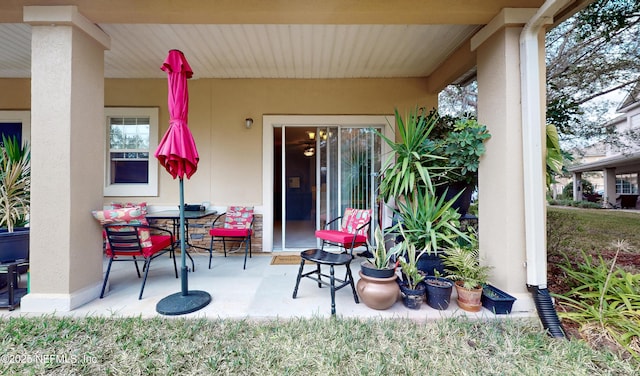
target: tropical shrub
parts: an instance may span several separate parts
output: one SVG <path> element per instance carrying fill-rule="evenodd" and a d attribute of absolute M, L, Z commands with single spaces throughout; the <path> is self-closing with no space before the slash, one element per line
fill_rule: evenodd
<path fill-rule="evenodd" d="M 640 274 L 632 274 L 616 266 L 616 262 L 619 252 L 628 248 L 625 242 L 619 242 L 616 246 L 616 253 L 610 265 L 605 262 L 602 256 L 598 255 L 598 262 L 594 261 L 593 257 L 582 252 L 584 262 L 574 265 L 566 258 L 567 264 L 560 267 L 570 280 L 571 286 L 575 286 L 565 294 L 552 294 L 558 299 L 565 310 L 558 313 L 560 317 L 574 322 L 580 325 L 583 331 L 593 326 L 600 328 L 638 360 L 640 360 Z"/>
<path fill-rule="evenodd" d="M 31 185 L 30 162 L 30 149 L 28 144 L 21 146 L 18 142 L 16 137 L 7 138 L 3 134 L 2 139 L 3 144 L 0 147 L 0 227 L 5 228 L 11 233 L 15 227 L 21 227 L 27 225 L 30 206 L 30 189 Z"/>

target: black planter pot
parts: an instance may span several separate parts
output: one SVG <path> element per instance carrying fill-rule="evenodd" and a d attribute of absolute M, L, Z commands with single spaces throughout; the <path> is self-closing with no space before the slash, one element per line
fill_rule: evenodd
<path fill-rule="evenodd" d="M 29 228 L 15 228 L 14 232 L 10 233 L 5 229 L 0 229 L 0 262 L 9 262 L 22 259 L 29 260 Z"/>
<path fill-rule="evenodd" d="M 516 299 L 516 298 L 501 290 L 494 286 L 488 284 L 483 287 L 481 299 L 482 305 L 489 310 L 495 314 L 509 314 Z"/>
<path fill-rule="evenodd" d="M 453 282 L 444 278 L 431 276 L 425 277 L 426 293 L 426 301 L 429 306 L 435 309 L 442 310 L 446 310 L 449 305 L 453 288 Z"/>
<path fill-rule="evenodd" d="M 403 303 L 407 308 L 414 309 L 420 309 L 425 295 L 426 290 L 426 286 L 422 281 L 417 285 L 416 289 L 410 289 L 405 282 L 399 282 L 400 291 Z"/>
<path fill-rule="evenodd" d="M 0 229 L 0 262 L 5 263 L 23 259 L 28 261 L 29 257 L 29 228 L 15 228 L 14 232 L 10 233 L 5 229 Z M 0 288 L 6 286 L 7 283 L 6 278 L 6 274 L 0 275 Z M 29 266 L 23 266 L 18 268 L 18 272 L 21 274 L 26 272 Z"/>
<path fill-rule="evenodd" d="M 361 270 L 364 275 L 369 277 L 378 278 L 389 278 L 395 276 L 395 268 L 391 268 L 379 269 L 375 267 L 372 263 L 368 261 L 361 262 Z"/>
<path fill-rule="evenodd" d="M 436 187 L 436 195 L 440 197 L 444 196 L 447 201 L 452 199 L 461 192 L 463 192 L 456 200 L 452 206 L 454 208 L 458 211 L 460 215 L 464 217 L 467 213 L 471 202 L 471 199 L 475 186 L 465 182 L 454 182 Z"/>
<path fill-rule="evenodd" d="M 417 261 L 417 268 L 428 276 L 434 276 L 436 275 L 435 271 L 441 274 L 444 274 L 444 269 L 445 269 L 442 258 L 440 256 L 441 252 L 429 252 L 431 253 L 426 253 L 419 257 Z"/>

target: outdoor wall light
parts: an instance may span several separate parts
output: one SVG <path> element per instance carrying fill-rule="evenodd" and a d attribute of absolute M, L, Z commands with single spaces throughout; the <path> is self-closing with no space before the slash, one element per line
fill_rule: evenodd
<path fill-rule="evenodd" d="M 251 118 L 246 118 L 245 121 L 245 125 L 247 129 L 250 129 L 251 128 L 253 123 L 253 119 Z"/>

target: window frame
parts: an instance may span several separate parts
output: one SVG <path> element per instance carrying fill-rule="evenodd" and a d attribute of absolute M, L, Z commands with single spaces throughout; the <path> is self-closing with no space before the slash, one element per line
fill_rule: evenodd
<path fill-rule="evenodd" d="M 616 174 L 616 194 L 638 194 L 638 175 L 629 173 L 630 174 Z"/>
<path fill-rule="evenodd" d="M 159 120 L 159 107 L 105 107 L 104 112 L 106 139 L 105 147 L 104 184 L 104 196 L 112 196 L 119 197 L 126 196 L 143 197 L 158 196 L 158 162 L 154 155 L 155 151 L 154 147 L 158 146 Z M 143 184 L 121 183 L 110 183 L 110 165 L 111 161 L 110 154 L 110 118 L 117 117 L 149 117 L 149 138 L 148 183 Z"/>
<path fill-rule="evenodd" d="M 31 111 L 9 110 L 0 110 L 0 123 L 7 123 L 20 122 L 22 125 L 22 144 L 26 141 L 30 142 L 31 126 Z"/>

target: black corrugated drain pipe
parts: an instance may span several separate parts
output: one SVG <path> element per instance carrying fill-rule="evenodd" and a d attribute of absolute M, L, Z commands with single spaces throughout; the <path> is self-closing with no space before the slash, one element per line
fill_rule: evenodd
<path fill-rule="evenodd" d="M 541 321 L 543 326 L 550 336 L 557 338 L 565 338 L 565 333 L 553 304 L 552 299 L 547 288 L 540 289 L 539 286 L 533 286 L 529 285 L 528 288 L 532 295 Z"/>

